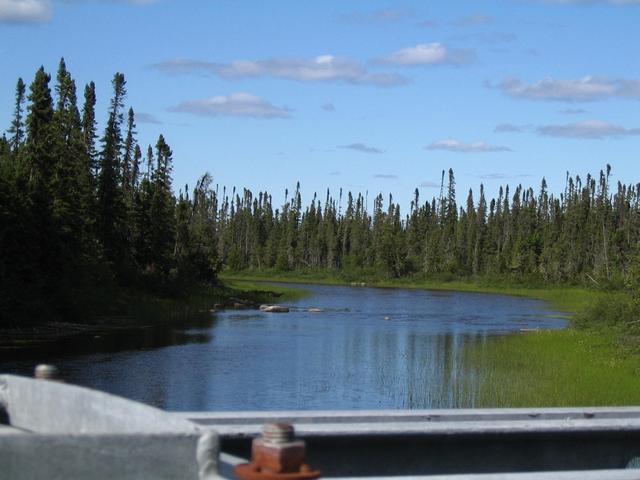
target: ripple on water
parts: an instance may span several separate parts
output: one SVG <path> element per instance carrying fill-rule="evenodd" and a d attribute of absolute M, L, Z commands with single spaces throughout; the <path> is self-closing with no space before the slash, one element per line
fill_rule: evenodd
<path fill-rule="evenodd" d="M 68 381 L 104 390 L 171 410 L 237 410 L 423 408 L 473 406 L 475 370 L 464 364 L 462 352 L 468 343 L 482 343 L 490 336 L 530 329 L 563 328 L 567 322 L 537 300 L 499 295 L 401 289 L 304 285 L 313 295 L 287 304 L 290 313 L 272 314 L 254 311 L 226 311 L 195 320 L 181 319 L 183 329 L 177 330 L 175 325 L 98 339 L 83 339 L 60 348 L 36 351 L 20 358 L 5 359 L 0 365 L 0 371 L 31 374 L 34 363 L 45 361 L 58 364 Z M 321 312 L 308 312 L 315 307 Z"/>

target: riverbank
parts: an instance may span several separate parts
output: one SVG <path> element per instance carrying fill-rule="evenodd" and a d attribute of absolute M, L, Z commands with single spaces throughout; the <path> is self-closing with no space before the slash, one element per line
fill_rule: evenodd
<path fill-rule="evenodd" d="M 350 284 L 389 288 L 413 288 L 501 294 L 523 296 L 545 301 L 554 309 L 564 313 L 569 317 L 570 325 L 566 330 L 522 332 L 498 337 L 488 337 L 484 343 L 466 347 L 463 359 L 474 381 L 475 407 L 536 407 L 640 404 L 640 358 L 635 337 L 627 329 L 603 320 L 594 306 L 621 304 L 626 300 L 624 292 L 595 290 L 582 287 L 549 285 L 531 287 L 479 281 L 424 279 L 405 279 L 362 282 L 336 277 L 325 272 L 291 273 L 243 273 L 223 274 L 225 280 L 242 281 L 269 281 L 342 285 Z"/>
<path fill-rule="evenodd" d="M 476 407 L 551 407 L 574 406 L 639 405 L 640 401 L 640 360 L 637 355 L 621 347 L 615 334 L 609 331 L 583 330 L 569 328 L 564 330 L 529 332 L 499 337 L 490 337 L 484 344 L 468 346 L 465 351 L 465 362 L 469 367 L 477 385 Z"/>
<path fill-rule="evenodd" d="M 255 272 L 225 272 L 219 277 L 225 282 L 275 282 L 307 284 L 343 285 L 366 286 L 376 288 L 400 288 L 487 293 L 521 296 L 545 301 L 556 310 L 571 315 L 583 311 L 593 302 L 612 293 L 573 286 L 561 286 L 555 285 L 542 287 L 536 286 L 513 285 L 506 282 L 492 282 L 484 280 L 475 280 L 410 278 L 375 280 L 366 277 L 353 279 L 340 277 L 323 271 L 315 272 Z"/>
<path fill-rule="evenodd" d="M 32 322 L 24 326 L 0 329 L 0 352 L 8 352 L 51 344 L 77 336 L 101 336 L 120 331 L 136 331 L 171 322 L 179 327 L 181 319 L 193 312 L 214 314 L 216 305 L 228 306 L 236 302 L 251 304 L 272 303 L 296 299 L 306 295 L 305 290 L 283 286 L 258 284 L 244 281 L 242 282 L 228 282 L 210 286 L 198 286 L 190 289 L 185 295 L 178 298 L 162 298 L 141 292 L 124 292 L 115 299 L 111 310 L 103 313 L 92 311 L 87 313 L 86 320 L 73 322 L 41 320 Z"/>

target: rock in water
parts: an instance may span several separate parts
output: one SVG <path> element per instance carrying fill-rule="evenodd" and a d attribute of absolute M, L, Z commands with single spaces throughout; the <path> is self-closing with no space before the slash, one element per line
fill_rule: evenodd
<path fill-rule="evenodd" d="M 278 305 L 268 305 L 266 304 L 259 307 L 260 311 L 272 313 L 288 313 L 290 308 L 282 306 Z"/>

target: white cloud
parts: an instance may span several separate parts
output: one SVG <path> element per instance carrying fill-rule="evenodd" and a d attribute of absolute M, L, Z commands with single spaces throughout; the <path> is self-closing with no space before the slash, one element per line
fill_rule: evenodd
<path fill-rule="evenodd" d="M 323 110 L 329 112 L 334 112 L 336 109 L 333 103 L 328 102 L 328 103 L 323 104 L 322 107 Z"/>
<path fill-rule="evenodd" d="M 476 26 L 487 25 L 493 23 L 493 17 L 484 14 L 479 13 L 463 17 L 457 20 L 454 24 L 458 26 Z"/>
<path fill-rule="evenodd" d="M 153 115 L 149 113 L 143 112 L 136 112 L 135 115 L 135 119 L 138 123 L 155 124 L 161 124 L 163 123 L 159 120 Z"/>
<path fill-rule="evenodd" d="M 589 120 L 585 121 L 561 125 L 553 125 L 539 126 L 536 130 L 539 135 L 566 138 L 575 138 L 602 139 L 608 137 L 618 137 L 636 135 L 640 135 L 640 128 L 633 128 L 629 129 L 621 126 L 598 120 Z"/>
<path fill-rule="evenodd" d="M 0 23 L 40 23 L 49 21 L 53 15 L 52 0 L 0 0 Z M 104 3 L 110 2 L 115 3 L 126 3 L 134 5 L 149 5 L 157 2 L 157 0 L 62 0 L 68 4 L 78 4 L 91 2 L 95 3 L 99 2 Z"/>
<path fill-rule="evenodd" d="M 619 96 L 629 98 L 640 99 L 640 80 L 619 80 Z"/>
<path fill-rule="evenodd" d="M 238 92 L 225 96 L 216 96 L 204 99 L 185 101 L 174 107 L 169 108 L 169 111 L 176 112 L 188 113 L 201 116 L 231 116 L 273 119 L 278 118 L 289 118 L 291 110 L 286 107 L 278 107 L 254 95 L 247 93 Z"/>
<path fill-rule="evenodd" d="M 13 23 L 36 23 L 48 21 L 51 17 L 52 12 L 49 0 L 0 0 L 0 22 Z"/>
<path fill-rule="evenodd" d="M 492 32 L 482 31 L 480 32 L 476 32 L 457 35 L 450 37 L 450 40 L 458 42 L 462 42 L 475 45 L 483 44 L 488 45 L 502 45 L 512 43 L 517 39 L 517 35 L 512 33 L 504 32 Z"/>
<path fill-rule="evenodd" d="M 587 110 L 582 109 L 578 108 L 569 108 L 561 110 L 557 113 L 559 113 L 567 115 L 575 115 L 587 113 Z"/>
<path fill-rule="evenodd" d="M 424 181 L 420 183 L 419 187 L 424 188 L 439 188 L 441 185 L 439 183 L 431 181 Z"/>
<path fill-rule="evenodd" d="M 370 146 L 360 142 L 352 143 L 353 144 L 339 146 L 338 148 L 354 150 L 362 153 L 373 154 L 380 154 L 384 153 L 384 150 Z"/>
<path fill-rule="evenodd" d="M 453 50 L 440 43 L 436 42 L 435 43 L 421 44 L 411 47 L 401 49 L 393 53 L 378 60 L 378 63 L 409 66 L 426 65 L 435 65 L 452 64 L 457 65 L 467 63 L 473 58 L 473 52 L 466 50 Z"/>
<path fill-rule="evenodd" d="M 500 133 L 521 133 L 525 131 L 529 128 L 529 125 L 520 125 L 507 123 L 503 123 L 496 126 L 493 132 Z"/>
<path fill-rule="evenodd" d="M 511 151 L 509 147 L 491 145 L 483 141 L 478 142 L 466 143 L 456 139 L 449 138 L 435 141 L 424 148 L 427 150 L 443 150 L 462 153 L 476 153 L 499 152 Z"/>
<path fill-rule="evenodd" d="M 534 100 L 545 100 L 571 102 L 587 102 L 615 97 L 636 98 L 640 99 L 640 80 L 616 79 L 611 79 L 604 77 L 586 76 L 579 79 L 571 79 L 567 80 L 547 78 L 531 84 L 527 84 L 515 78 L 507 78 L 495 85 L 490 86 L 498 89 L 510 97 Z"/>
<path fill-rule="evenodd" d="M 383 9 L 370 12 L 355 11 L 350 13 L 338 16 L 343 21 L 358 23 L 377 23 L 381 24 L 398 22 L 406 18 L 409 14 L 409 12 L 403 10 L 389 9 Z"/>
<path fill-rule="evenodd" d="M 389 174 L 380 173 L 372 175 L 374 178 L 383 179 L 387 179 L 389 180 L 396 179 L 400 178 L 398 176 L 394 174 Z"/>
<path fill-rule="evenodd" d="M 368 71 L 363 65 L 351 59 L 327 55 L 323 55 L 310 59 L 278 58 L 254 61 L 250 60 L 239 60 L 228 63 L 219 63 L 185 59 L 172 59 L 151 65 L 156 69 L 166 73 L 200 73 L 209 74 L 224 78 L 242 78 L 268 76 L 306 82 L 343 82 L 353 84 L 369 84 L 379 86 L 393 86 L 408 83 L 407 79 L 397 74 L 391 73 L 377 73 Z"/>

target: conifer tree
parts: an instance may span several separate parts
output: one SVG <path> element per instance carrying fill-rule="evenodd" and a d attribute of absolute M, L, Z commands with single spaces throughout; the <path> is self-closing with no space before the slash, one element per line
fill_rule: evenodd
<path fill-rule="evenodd" d="M 24 142 L 25 131 L 25 127 L 23 118 L 23 114 L 26 88 L 22 78 L 19 78 L 16 87 L 16 96 L 14 112 L 14 116 L 10 127 L 8 131 L 11 134 L 10 141 L 11 148 L 15 154 Z"/>
<path fill-rule="evenodd" d="M 174 242 L 175 229 L 174 210 L 175 206 L 171 190 L 172 151 L 161 134 L 156 145 L 156 167 L 152 179 L 152 193 L 150 209 L 150 244 L 154 259 L 153 265 L 166 275 L 173 264 L 174 256 Z"/>
<path fill-rule="evenodd" d="M 45 195 L 55 160 L 53 154 L 55 146 L 52 122 L 53 114 L 53 102 L 49 86 L 50 76 L 40 66 L 30 87 L 28 114 L 27 121 L 27 133 L 28 137 L 26 145 L 27 153 L 28 179 L 32 189 L 38 190 L 41 194 Z"/>
<path fill-rule="evenodd" d="M 99 168 L 99 161 L 95 144 L 97 136 L 96 129 L 95 107 L 96 101 L 95 86 L 94 82 L 90 82 L 85 86 L 84 95 L 84 103 L 82 115 L 82 129 L 86 152 L 90 161 L 90 168 L 93 179 L 97 179 Z"/>
<path fill-rule="evenodd" d="M 136 143 L 134 137 L 135 133 L 135 118 L 133 108 L 129 108 L 127 119 L 127 131 L 123 147 L 124 150 L 122 164 L 122 186 L 125 200 L 129 206 L 132 201 L 134 184 L 133 175 L 133 166 Z"/>
<path fill-rule="evenodd" d="M 122 138 L 121 127 L 123 120 L 123 102 L 126 95 L 126 82 L 123 74 L 117 72 L 112 79 L 113 92 L 107 124 L 104 135 L 101 140 L 102 146 L 100 157 L 100 170 L 98 179 L 97 202 L 97 220 L 99 236 L 107 259 L 115 264 L 119 264 L 120 269 L 125 266 L 129 251 L 127 243 L 126 208 L 122 186 Z"/>

